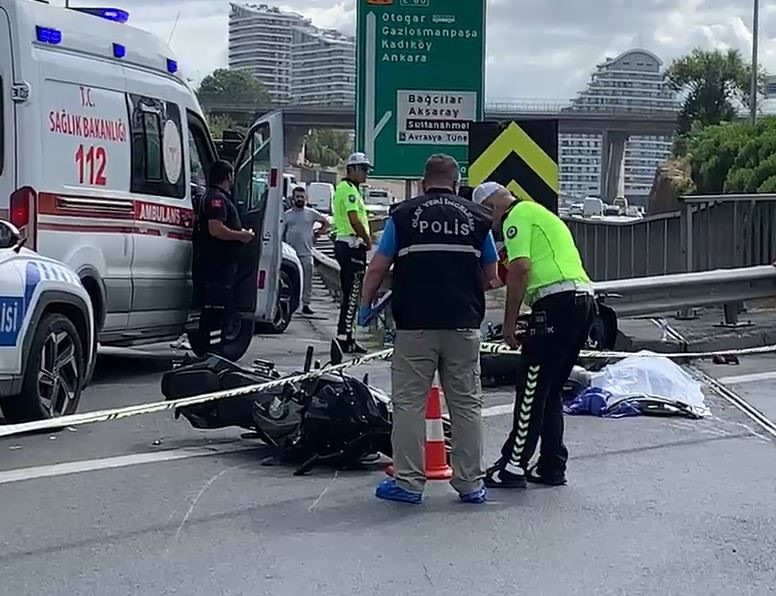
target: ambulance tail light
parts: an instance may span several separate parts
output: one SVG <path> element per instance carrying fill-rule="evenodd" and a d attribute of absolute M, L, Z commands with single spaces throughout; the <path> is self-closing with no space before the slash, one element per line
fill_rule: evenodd
<path fill-rule="evenodd" d="M 22 187 L 13 192 L 10 197 L 10 222 L 19 229 L 23 237 L 27 239 L 28 247 L 35 248 L 34 221 L 34 216 L 36 209 L 37 193 L 30 187 Z"/>
<path fill-rule="evenodd" d="M 10 213 L 11 223 L 20 229 L 25 226 L 29 225 L 30 221 L 30 216 L 33 204 L 36 199 L 36 193 L 31 187 L 24 187 L 15 191 L 10 198 Z"/>
<path fill-rule="evenodd" d="M 260 270 L 258 276 L 258 281 L 257 285 L 258 289 L 262 290 L 265 289 L 266 283 L 266 270 Z"/>
<path fill-rule="evenodd" d="M 270 172 L 270 187 L 275 189 L 278 185 L 278 180 L 279 174 L 277 169 L 273 168 Z"/>

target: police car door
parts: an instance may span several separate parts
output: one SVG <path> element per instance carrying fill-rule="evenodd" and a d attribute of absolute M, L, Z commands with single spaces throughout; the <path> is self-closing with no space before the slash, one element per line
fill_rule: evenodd
<path fill-rule="evenodd" d="M 12 89 L 14 81 L 12 69 L 11 36 L 9 16 L 3 7 L 0 7 L 0 218 L 8 220 L 9 198 L 15 189 L 15 137 L 14 106 L 12 102 Z"/>
<path fill-rule="evenodd" d="M 282 113 L 277 111 L 265 116 L 255 123 L 246 137 L 235 164 L 235 179 L 234 198 L 244 227 L 253 230 L 256 237 L 241 253 L 235 294 L 236 304 L 241 313 L 251 313 L 257 320 L 272 320 L 276 306 L 282 255 L 281 244 L 281 218 L 283 211 L 283 170 L 284 158 Z"/>

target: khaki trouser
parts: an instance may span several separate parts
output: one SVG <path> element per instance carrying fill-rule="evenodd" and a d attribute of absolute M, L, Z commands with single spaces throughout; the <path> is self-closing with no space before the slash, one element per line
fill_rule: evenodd
<path fill-rule="evenodd" d="M 392 436 L 393 460 L 397 484 L 406 490 L 422 492 L 425 486 L 425 438 L 426 434 L 425 413 L 428 395 L 437 370 L 452 422 L 452 464 L 454 475 L 451 484 L 461 494 L 479 490 L 484 474 L 482 459 L 482 399 L 480 381 L 480 330 L 397 330 L 391 367 L 392 378 L 393 428 Z"/>

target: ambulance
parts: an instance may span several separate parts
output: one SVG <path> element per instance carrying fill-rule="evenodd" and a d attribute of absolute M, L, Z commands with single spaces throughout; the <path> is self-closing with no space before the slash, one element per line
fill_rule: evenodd
<path fill-rule="evenodd" d="M 92 302 L 97 336 L 101 345 L 125 346 L 166 341 L 191 330 L 197 315 L 192 303 L 192 240 L 194 202 L 205 186 L 204 176 L 217 154 L 197 98 L 185 80 L 170 49 L 152 34 L 128 25 L 129 14 L 119 9 L 65 8 L 37 0 L 0 0 L 0 219 L 7 219 L 22 231 L 31 250 L 58 259 L 76 271 Z M 256 321 L 274 321 L 280 287 L 282 193 L 284 156 L 282 115 L 275 111 L 255 123 L 245 138 L 235 161 L 235 199 L 244 226 L 255 231 L 255 243 L 242 251 L 235 297 L 242 319 L 230 337 L 226 355 L 236 360 L 248 349 Z"/>

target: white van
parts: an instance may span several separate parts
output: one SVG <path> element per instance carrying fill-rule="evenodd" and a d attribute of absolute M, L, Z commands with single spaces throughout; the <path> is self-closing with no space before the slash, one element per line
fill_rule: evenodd
<path fill-rule="evenodd" d="M 191 321 L 193 196 L 205 186 L 204 175 L 217 155 L 196 97 L 183 78 L 170 49 L 153 35 L 125 24 L 128 14 L 117 9 L 68 9 L 33 0 L 0 0 L 0 218 L 7 218 L 25 233 L 29 248 L 62 261 L 75 270 L 92 299 L 100 344 L 122 346 L 176 339 Z M 248 133 L 236 161 L 235 198 L 244 226 L 256 231 L 256 241 L 242 252 L 236 302 L 246 321 L 231 339 L 228 356 L 237 359 L 249 348 L 254 320 L 273 321 L 277 301 L 281 255 L 280 231 L 283 177 L 283 123 L 279 111 L 259 120 Z"/>
<path fill-rule="evenodd" d="M 332 202 L 335 190 L 333 185 L 329 183 L 319 182 L 310 182 L 307 187 L 308 205 L 323 213 L 332 214 Z"/>

